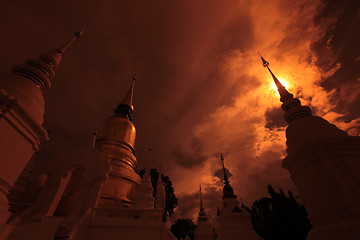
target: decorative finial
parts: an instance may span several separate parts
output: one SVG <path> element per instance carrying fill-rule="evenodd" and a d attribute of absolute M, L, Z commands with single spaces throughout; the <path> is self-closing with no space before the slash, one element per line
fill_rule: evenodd
<path fill-rule="evenodd" d="M 81 36 L 82 31 L 75 33 L 74 37 L 66 44 L 62 48 L 54 50 L 42 55 L 37 59 L 30 59 L 24 64 L 15 66 L 12 70 L 12 73 L 16 74 L 25 78 L 31 81 L 37 85 L 41 90 L 44 90 L 51 87 L 51 82 L 55 75 L 55 70 L 58 69 L 60 63 L 62 58 L 62 55 L 73 41 Z"/>
<path fill-rule="evenodd" d="M 292 94 L 288 92 L 284 86 L 283 86 L 272 72 L 270 68 L 269 67 L 269 62 L 268 62 L 259 54 L 260 56 L 264 67 L 266 67 L 270 73 L 273 78 L 276 85 L 279 93 L 280 95 L 280 101 L 283 102 L 282 107 L 284 111 L 285 109 L 286 115 L 285 113 L 284 119 L 289 123 L 299 118 L 311 116 L 311 111 L 309 107 L 303 106 L 301 104 L 300 100 L 296 98 L 294 98 Z"/>
<path fill-rule="evenodd" d="M 115 111 L 115 116 L 124 117 L 128 118 L 131 122 L 132 118 L 131 114 L 132 114 L 134 110 L 133 102 L 133 98 L 135 81 L 137 79 L 135 74 L 133 78 L 132 77 L 132 82 L 128 92 L 123 100 L 114 111 Z"/>
<path fill-rule="evenodd" d="M 292 98 L 293 96 L 292 94 L 287 91 L 285 87 L 284 87 L 273 73 L 269 67 L 269 62 L 264 59 L 260 54 L 258 51 L 259 56 L 260 56 L 264 67 L 267 68 L 271 75 L 276 85 L 282 101 L 287 98 Z"/>
<path fill-rule="evenodd" d="M 82 37 L 84 30 L 80 30 L 80 31 L 74 33 L 73 37 L 66 43 L 60 48 L 55 50 L 57 52 L 62 55 L 63 55 L 71 44 L 77 39 Z"/>
<path fill-rule="evenodd" d="M 204 210 L 202 198 L 201 184 L 199 185 L 199 189 L 200 205 L 199 212 L 198 221 L 207 221 L 207 217 L 205 212 Z"/>
<path fill-rule="evenodd" d="M 269 66 L 269 62 L 268 62 L 263 58 L 259 52 L 258 53 L 262 60 L 263 64 L 264 68 L 265 67 Z"/>
<path fill-rule="evenodd" d="M 127 94 L 121 104 L 129 106 L 131 108 L 131 112 L 135 111 L 134 110 L 133 104 L 133 100 L 134 88 L 135 82 L 137 79 L 136 75 L 134 75 L 132 79 L 132 82 L 129 90 Z"/>
<path fill-rule="evenodd" d="M 227 177 L 226 170 L 224 164 L 224 160 L 222 152 L 220 155 L 221 155 L 222 166 L 223 168 L 224 178 L 224 182 L 229 182 L 228 179 L 228 175 Z"/>
<path fill-rule="evenodd" d="M 201 183 L 199 186 L 200 203 L 200 211 L 203 211 L 204 210 L 202 198 L 202 194 Z"/>

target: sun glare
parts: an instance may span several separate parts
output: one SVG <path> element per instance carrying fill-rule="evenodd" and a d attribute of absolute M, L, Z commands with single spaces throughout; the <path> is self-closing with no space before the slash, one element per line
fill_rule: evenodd
<path fill-rule="evenodd" d="M 283 86 L 287 89 L 289 89 L 290 85 L 288 81 L 283 78 L 278 78 L 278 79 Z M 272 89 L 277 92 L 277 90 L 278 90 L 276 85 L 274 81 L 271 79 L 271 89 Z"/>

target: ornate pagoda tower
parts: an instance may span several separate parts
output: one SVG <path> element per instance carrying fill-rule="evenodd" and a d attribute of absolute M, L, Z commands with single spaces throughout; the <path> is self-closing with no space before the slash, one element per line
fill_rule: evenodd
<path fill-rule="evenodd" d="M 224 175 L 224 184 L 222 200 L 223 199 L 222 205 L 218 211 L 217 224 L 217 231 L 219 240 L 236 240 L 240 239 L 245 240 L 252 240 L 259 239 L 256 233 L 253 229 L 250 216 L 243 206 L 239 207 L 239 202 L 229 181 L 226 172 L 224 164 L 224 159 L 221 153 L 221 158 Z"/>
<path fill-rule="evenodd" d="M 134 147 L 136 135 L 136 130 L 134 125 L 132 122 L 132 115 L 134 108 L 132 103 L 133 97 L 134 86 L 136 78 L 134 76 L 130 89 L 122 102 L 116 107 L 114 116 L 107 118 L 98 131 L 95 144 L 102 156 L 103 160 L 108 161 L 110 165 L 110 170 L 108 176 L 108 178 L 103 185 L 99 206 L 106 207 L 130 207 L 133 193 L 133 189 L 135 185 L 139 184 L 141 180 L 139 176 L 135 171 L 137 160 L 135 156 L 135 151 Z"/>
<path fill-rule="evenodd" d="M 195 240 L 213 240 L 215 239 L 214 235 L 213 228 L 209 222 L 208 221 L 204 208 L 202 199 L 201 184 L 199 190 L 200 202 L 199 213 L 198 217 L 198 221 L 196 229 L 194 235 Z"/>
<path fill-rule="evenodd" d="M 7 193 L 13 186 L 19 176 L 28 163 L 33 154 L 38 151 L 42 142 L 48 140 L 47 131 L 42 127 L 45 103 L 43 94 L 46 89 L 50 87 L 63 55 L 71 44 L 82 35 L 82 31 L 76 33 L 63 47 L 42 55 L 37 59 L 30 59 L 24 64 L 15 66 L 9 74 L 4 74 L 0 75 L 0 130 L 1 134 L 0 143 L 0 236 L 9 215 L 8 208 L 8 202 L 6 198 Z"/>
<path fill-rule="evenodd" d="M 282 166 L 290 172 L 291 178 L 300 193 L 309 215 L 310 220 L 314 226 L 310 233 L 310 239 L 328 239 L 326 240 L 339 239 L 347 240 L 354 239 L 360 239 L 360 204 L 360 137 L 350 136 L 332 124 L 320 117 L 312 115 L 309 107 L 302 106 L 300 100 L 293 97 L 278 80 L 269 67 L 269 63 L 265 59 L 261 57 L 263 65 L 267 68 L 276 84 L 282 104 L 282 108 L 285 112 L 285 119 L 289 125 L 286 131 L 288 156 L 283 159 Z"/>

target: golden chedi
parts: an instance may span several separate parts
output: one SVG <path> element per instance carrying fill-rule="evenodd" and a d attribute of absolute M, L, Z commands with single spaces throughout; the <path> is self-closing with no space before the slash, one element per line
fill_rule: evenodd
<path fill-rule="evenodd" d="M 135 171 L 137 160 L 134 154 L 135 152 L 134 146 L 136 135 L 136 129 L 132 122 L 132 114 L 134 109 L 132 102 L 135 77 L 134 78 L 132 84 L 125 98 L 118 106 L 115 110 L 115 115 L 107 118 L 98 131 L 95 144 L 104 160 L 109 162 L 110 166 L 108 174 L 108 178 L 103 185 L 102 191 L 99 204 L 102 207 L 106 206 L 117 207 L 129 207 L 131 204 L 131 197 L 133 192 L 134 186 L 140 183 L 140 178 Z"/>

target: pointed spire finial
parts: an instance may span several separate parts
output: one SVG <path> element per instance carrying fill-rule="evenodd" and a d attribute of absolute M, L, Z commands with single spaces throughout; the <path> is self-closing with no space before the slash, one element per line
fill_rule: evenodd
<path fill-rule="evenodd" d="M 282 101 L 287 98 L 292 98 L 293 96 L 292 94 L 288 92 L 286 88 L 284 87 L 273 73 L 269 67 L 269 62 L 264 59 L 260 54 L 258 51 L 259 56 L 260 56 L 264 67 L 267 68 L 271 75 L 276 85 Z"/>
<path fill-rule="evenodd" d="M 133 102 L 133 98 L 135 82 L 137 79 L 135 74 L 133 78 L 132 77 L 132 82 L 128 92 L 123 100 L 117 107 L 114 111 L 115 111 L 115 115 L 121 117 L 125 117 L 129 119 L 131 121 L 132 119 L 131 114 L 133 113 L 134 109 Z"/>
<path fill-rule="evenodd" d="M 204 211 L 203 203 L 202 198 L 202 194 L 201 183 L 199 186 L 200 203 L 200 211 Z"/>
<path fill-rule="evenodd" d="M 66 43 L 60 48 L 55 50 L 57 52 L 61 55 L 63 55 L 72 43 L 77 39 L 82 37 L 84 30 L 80 30 L 80 31 L 74 33 L 73 37 Z"/>
<path fill-rule="evenodd" d="M 199 185 L 199 189 L 200 205 L 199 210 L 198 221 L 207 221 L 207 217 L 205 212 L 204 210 L 202 198 L 202 193 L 201 184 Z"/>
<path fill-rule="evenodd" d="M 272 72 L 270 68 L 269 67 L 269 62 L 268 62 L 259 54 L 260 56 L 264 67 L 266 67 L 270 73 L 277 87 L 278 91 L 280 95 L 280 101 L 283 102 L 282 107 L 284 111 L 285 109 L 286 115 L 285 113 L 284 119 L 289 123 L 297 119 L 304 117 L 311 116 L 311 111 L 309 107 L 303 106 L 301 104 L 300 100 L 296 98 L 294 98 L 292 94 L 288 92 L 284 86 L 283 86 Z"/>
<path fill-rule="evenodd" d="M 263 63 L 264 68 L 265 67 L 269 66 L 269 62 L 268 62 L 263 58 L 259 52 L 258 51 L 259 56 L 260 56 Z"/>
<path fill-rule="evenodd" d="M 82 31 L 75 33 L 74 37 L 60 49 L 53 50 L 45 54 L 43 54 L 37 59 L 30 59 L 24 64 L 15 66 L 12 70 L 12 73 L 16 74 L 30 80 L 38 86 L 42 90 L 44 90 L 51 87 L 51 82 L 55 75 L 55 70 L 58 69 L 60 63 L 62 58 L 62 55 L 73 41 L 78 38 L 82 35 Z"/>
<path fill-rule="evenodd" d="M 224 164 L 224 160 L 222 152 L 220 155 L 221 155 L 221 159 L 220 159 L 222 162 L 223 171 L 224 177 L 224 182 L 229 182 L 228 179 L 228 175 L 227 177 L 226 170 Z"/>
<path fill-rule="evenodd" d="M 133 103 L 133 98 L 135 82 L 137 79 L 136 75 L 134 75 L 132 79 L 132 82 L 127 94 L 121 104 L 129 106 L 131 108 L 131 112 L 135 111 L 134 110 Z"/>

